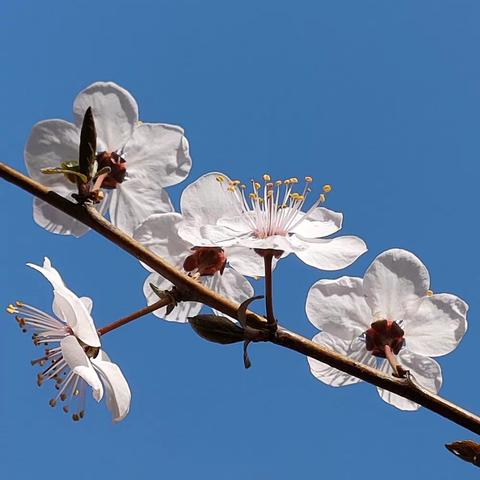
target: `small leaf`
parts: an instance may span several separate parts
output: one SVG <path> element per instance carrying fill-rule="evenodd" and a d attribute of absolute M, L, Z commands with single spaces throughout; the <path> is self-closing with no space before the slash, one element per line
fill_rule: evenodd
<path fill-rule="evenodd" d="M 228 344 L 240 342 L 245 339 L 245 334 L 244 329 L 225 317 L 213 315 L 214 314 L 202 314 L 194 317 L 189 317 L 189 322 L 195 332 L 201 337 L 212 342 L 222 344 Z"/>
<path fill-rule="evenodd" d="M 465 461 L 471 463 L 476 466 L 480 468 L 480 444 L 477 443 L 471 440 L 465 440 L 461 441 L 458 441 L 445 445 L 446 448 L 455 455 Z"/>
<path fill-rule="evenodd" d="M 91 107 L 88 107 L 85 113 L 83 120 L 80 137 L 79 156 L 79 162 L 80 172 L 86 176 L 89 180 L 93 177 L 96 166 L 96 131 L 94 119 Z"/>
<path fill-rule="evenodd" d="M 49 167 L 45 168 L 42 168 L 41 171 L 44 174 L 63 174 L 67 176 L 70 180 L 70 176 L 78 177 L 82 183 L 86 183 L 88 182 L 87 177 L 83 174 L 79 172 L 72 169 L 69 169 L 57 167 Z"/>

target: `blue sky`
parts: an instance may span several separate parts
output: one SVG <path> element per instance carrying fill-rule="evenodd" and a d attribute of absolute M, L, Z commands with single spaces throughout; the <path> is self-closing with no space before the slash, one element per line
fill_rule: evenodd
<path fill-rule="evenodd" d="M 480 4 L 474 1 L 269 1 L 214 1 L 210 0 L 61 2 L 5 1 L 0 7 L 1 114 L 0 118 L 1 160 L 24 171 L 23 148 L 33 123 L 47 118 L 70 118 L 73 97 L 95 80 L 113 80 L 128 89 L 138 101 L 142 120 L 183 125 L 190 143 L 194 167 L 187 182 L 213 169 L 246 179 L 268 172 L 276 177 L 313 175 L 318 192 L 324 182 L 334 185 L 327 206 L 345 214 L 343 233 L 362 236 L 370 250 L 352 266 L 340 272 L 321 272 L 288 257 L 275 272 L 276 312 L 282 324 L 311 338 L 316 332 L 303 313 L 306 293 L 315 280 L 348 274 L 360 276 L 378 253 L 394 246 L 414 251 L 430 269 L 433 291 L 455 293 L 470 303 L 469 330 L 456 352 L 440 359 L 444 375 L 443 395 L 471 410 L 480 410 L 477 381 L 480 296 L 478 190 L 480 146 L 480 61 L 478 56 Z M 37 355 L 28 338 L 21 335 L 13 319 L 5 314 L 0 326 L 0 472 L 16 480 L 58 474 L 74 480 L 101 477 L 124 479 L 132 478 L 213 479 L 370 478 L 385 475 L 391 480 L 409 478 L 474 479 L 479 472 L 445 452 L 443 443 L 475 436 L 427 411 L 405 414 L 382 402 L 373 387 L 364 384 L 341 389 L 328 388 L 311 376 L 303 357 L 270 345 L 253 345 L 250 352 L 254 368 L 243 370 L 240 346 L 223 347 L 200 341 L 187 326 L 168 323 L 150 316 L 104 337 L 104 348 L 122 368 L 133 390 L 132 411 L 124 422 L 113 426 L 105 406 L 89 401 L 86 419 L 77 424 L 47 404 L 52 392 L 47 385 L 38 390 L 29 360 Z M 74 291 L 94 298 L 94 317 L 101 326 L 145 305 L 141 287 L 146 273 L 136 261 L 91 232 L 80 240 L 50 235 L 31 221 L 31 198 L 12 186 L 0 182 L 0 208 L 3 224 L 0 240 L 0 298 L 3 305 L 19 298 L 48 311 L 52 293 L 44 280 L 24 265 L 49 256 Z M 182 185 L 169 190 L 177 207 Z"/>

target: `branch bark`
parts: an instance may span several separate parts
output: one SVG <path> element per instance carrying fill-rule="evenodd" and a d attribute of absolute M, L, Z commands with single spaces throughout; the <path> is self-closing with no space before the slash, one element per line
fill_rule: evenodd
<path fill-rule="evenodd" d="M 92 207 L 78 205 L 59 195 L 7 165 L 0 163 L 0 177 L 16 185 L 88 226 L 139 260 L 145 263 L 175 285 L 185 299 L 201 302 L 229 316 L 237 318 L 238 312 L 238 305 L 205 287 L 169 264 L 114 226 Z M 389 376 L 375 369 L 355 361 L 347 357 L 327 349 L 305 338 L 280 326 L 270 342 L 315 359 L 363 380 L 378 387 L 385 389 L 417 403 L 434 412 L 475 433 L 480 435 L 480 417 L 424 389 L 411 379 L 401 379 Z M 254 328 L 266 328 L 266 319 L 252 312 L 247 312 L 247 323 Z"/>

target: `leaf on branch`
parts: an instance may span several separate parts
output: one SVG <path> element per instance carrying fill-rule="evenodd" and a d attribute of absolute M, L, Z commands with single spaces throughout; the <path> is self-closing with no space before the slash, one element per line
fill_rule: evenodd
<path fill-rule="evenodd" d="M 50 167 L 46 167 L 48 168 L 42 168 L 41 171 L 44 174 L 63 174 L 69 178 L 69 180 L 72 180 L 71 176 L 79 178 L 82 183 L 87 183 L 87 177 L 83 174 L 76 170 L 72 168 Z"/>
<path fill-rule="evenodd" d="M 79 156 L 79 162 L 80 172 L 86 176 L 89 181 L 94 176 L 96 165 L 96 131 L 93 113 L 91 107 L 88 107 L 85 113 L 83 120 L 80 137 Z"/>
<path fill-rule="evenodd" d="M 189 322 L 195 332 L 201 337 L 212 342 L 222 344 L 228 344 L 240 342 L 245 339 L 245 333 L 244 329 L 225 317 L 213 315 L 214 314 L 202 314 L 194 317 L 189 317 Z"/>
<path fill-rule="evenodd" d="M 446 448 L 455 455 L 463 460 L 473 464 L 478 467 L 480 467 L 480 444 L 477 443 L 471 440 L 466 440 L 462 441 L 458 441 L 445 445 Z"/>

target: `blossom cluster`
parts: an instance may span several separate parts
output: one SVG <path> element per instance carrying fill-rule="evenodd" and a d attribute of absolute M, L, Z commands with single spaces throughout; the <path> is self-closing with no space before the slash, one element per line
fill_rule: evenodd
<path fill-rule="evenodd" d="M 312 202 L 313 177 L 277 179 L 267 174 L 244 183 L 221 172 L 206 173 L 184 189 L 180 199 L 180 210 L 176 212 L 165 189 L 185 180 L 191 168 L 189 145 L 182 128 L 173 125 L 140 122 L 136 100 L 125 89 L 111 82 L 96 82 L 76 96 L 73 107 L 74 123 L 58 119 L 41 121 L 33 127 L 25 148 L 25 160 L 30 176 L 66 198 L 75 200 L 82 176 L 78 161 L 85 112 L 91 111 L 95 120 L 96 140 L 92 170 L 95 174 L 96 208 L 116 226 L 189 277 L 238 304 L 248 302 L 255 294 L 248 278 L 270 277 L 268 257 L 273 268 L 285 257 L 293 253 L 304 263 L 319 270 L 332 271 L 346 268 L 367 251 L 366 243 L 358 236 L 334 236 L 342 227 L 343 215 L 323 206 L 332 187 L 326 183 Z M 393 248 L 377 256 L 362 278 L 343 276 L 335 280 L 321 279 L 310 288 L 306 303 L 307 318 L 321 331 L 312 339 L 316 343 L 390 375 L 401 377 L 408 371 L 423 388 L 436 393 L 441 388 L 442 376 L 439 364 L 431 358 L 447 354 L 454 350 L 466 332 L 468 305 L 455 295 L 431 292 L 428 270 L 413 253 Z M 43 367 L 36 380 L 39 385 L 51 379 L 58 393 L 49 402 L 53 407 L 58 404 L 77 421 L 85 415 L 85 391 L 90 387 L 95 400 L 100 401 L 104 394 L 115 422 L 124 419 L 130 408 L 130 389 L 120 369 L 101 348 L 101 330 L 97 330 L 92 318 L 92 301 L 86 297 L 79 297 L 68 288 L 47 257 L 42 266 L 29 265 L 44 275 L 53 287 L 52 315 L 21 302 L 9 305 L 7 311 L 15 315 L 22 330 L 32 332 L 34 345 L 46 347 L 43 355 L 31 363 Z M 32 216 L 40 226 L 53 233 L 79 237 L 87 232 L 88 227 L 43 201 L 35 199 Z M 201 313 L 202 303 L 177 299 L 152 311 L 157 317 L 174 322 L 185 322 Z M 322 382 L 335 387 L 358 383 L 358 379 L 309 357 L 310 372 Z M 143 288 L 148 306 L 159 302 L 159 292 L 174 292 L 174 285 L 143 263 L 148 272 Z M 379 389 L 381 399 L 403 410 L 416 410 L 418 405 L 391 392 Z"/>

